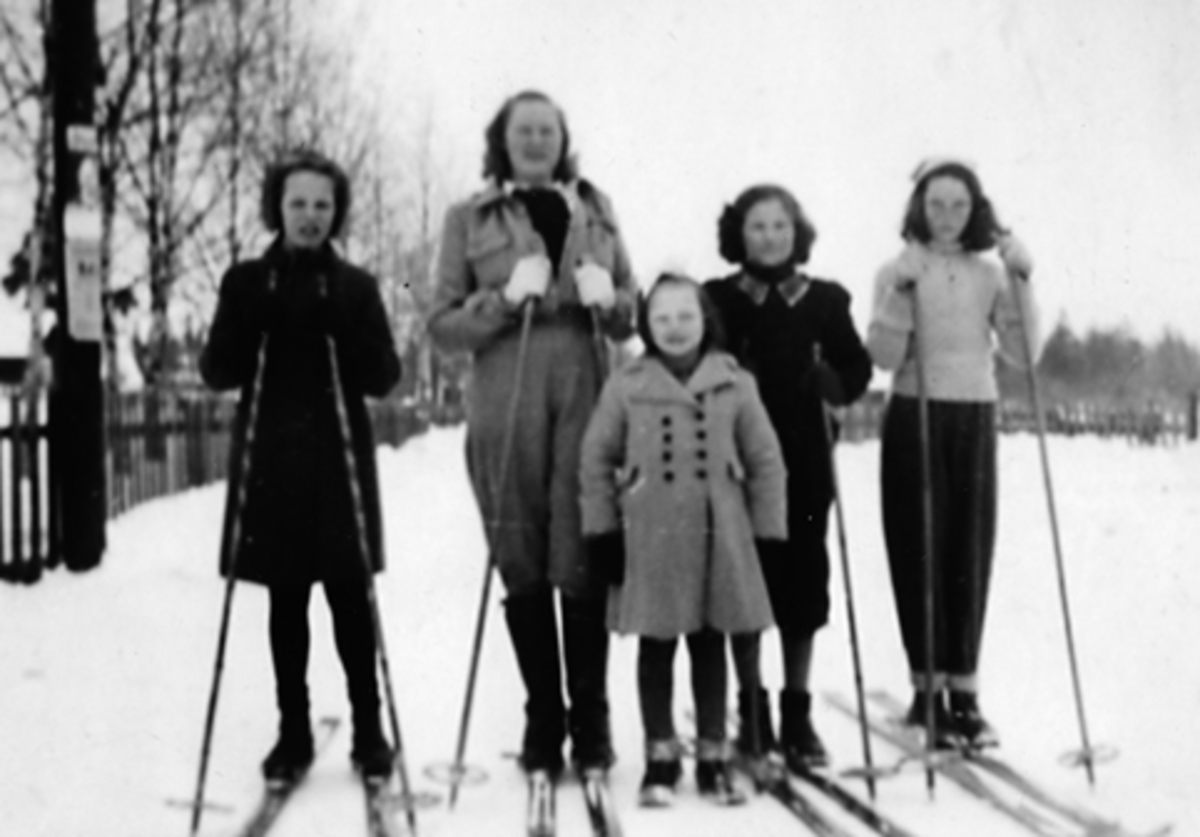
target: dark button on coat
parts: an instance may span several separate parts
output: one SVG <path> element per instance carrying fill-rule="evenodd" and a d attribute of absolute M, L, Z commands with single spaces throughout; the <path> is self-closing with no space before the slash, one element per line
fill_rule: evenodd
<path fill-rule="evenodd" d="M 585 437 L 581 466 L 583 523 L 585 535 L 624 530 L 627 555 L 625 582 L 610 594 L 609 625 L 615 631 L 664 638 L 687 634 L 708 626 L 723 632 L 758 631 L 772 625 L 772 614 L 753 539 L 786 537 L 785 470 L 779 444 L 751 377 L 728 355 L 708 353 L 685 386 L 653 357 L 640 358 L 612 376 L 606 385 Z M 669 440 L 661 430 L 667 424 L 682 430 Z M 697 430 L 705 430 L 705 438 L 698 443 Z"/>

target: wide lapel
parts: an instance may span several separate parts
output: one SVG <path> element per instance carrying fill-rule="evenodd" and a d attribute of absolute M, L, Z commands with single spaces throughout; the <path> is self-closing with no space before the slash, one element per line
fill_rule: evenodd
<path fill-rule="evenodd" d="M 632 394 L 635 399 L 663 403 L 673 403 L 693 406 L 698 403 L 696 397 L 688 388 L 666 369 L 664 365 L 655 358 L 647 356 L 640 360 L 643 371 Z"/>
<path fill-rule="evenodd" d="M 732 385 L 736 380 L 736 366 L 732 359 L 726 355 L 710 352 L 705 355 L 687 383 L 687 388 L 693 399 L 697 400 L 709 393 L 724 386 Z"/>

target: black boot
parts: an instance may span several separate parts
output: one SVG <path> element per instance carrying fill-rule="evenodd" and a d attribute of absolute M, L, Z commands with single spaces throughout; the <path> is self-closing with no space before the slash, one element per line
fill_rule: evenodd
<path fill-rule="evenodd" d="M 606 602 L 605 598 L 583 599 L 562 596 L 563 638 L 567 687 L 570 704 L 568 723 L 572 744 L 572 762 L 578 772 L 597 769 L 607 770 L 615 761 L 611 735 L 609 706 L 606 680 L 609 637 L 605 621 Z"/>
<path fill-rule="evenodd" d="M 682 774 L 679 742 L 672 740 L 648 742 L 646 748 L 646 768 L 639 791 L 639 803 L 641 807 L 655 808 L 668 807 L 673 803 L 677 786 Z"/>
<path fill-rule="evenodd" d="M 788 769 L 794 772 L 802 772 L 811 768 L 827 766 L 829 755 L 811 723 L 811 693 L 788 689 L 780 692 L 780 742 Z"/>
<path fill-rule="evenodd" d="M 739 728 L 735 745 L 740 753 L 749 756 L 760 756 L 778 749 L 773 726 L 770 703 L 767 692 L 761 686 L 748 690 L 740 690 L 738 694 L 738 706 Z M 754 735 L 757 730 L 757 741 Z"/>
<path fill-rule="evenodd" d="M 553 594 L 549 587 L 538 591 L 508 597 L 505 602 L 505 617 L 527 695 L 525 707 L 526 721 L 520 763 L 525 771 L 546 770 L 553 775 L 560 773 L 563 767 L 562 746 L 566 733 L 557 623 L 555 618 Z"/>
<path fill-rule="evenodd" d="M 280 724 L 278 740 L 262 763 L 262 772 L 267 782 L 285 784 L 297 781 L 311 765 L 314 758 L 314 743 L 308 716 L 306 711 L 302 716 L 285 716 Z"/>
<path fill-rule="evenodd" d="M 976 692 L 950 690 L 949 695 L 949 706 L 952 722 L 959 735 L 964 739 L 967 746 L 978 749 L 997 746 L 1000 742 L 994 729 L 982 715 L 978 703 Z"/>
<path fill-rule="evenodd" d="M 377 707 L 374 713 L 366 714 L 355 710 L 353 721 L 354 726 L 351 759 L 354 766 L 367 779 L 387 779 L 393 771 L 394 753 L 382 731 Z"/>
<path fill-rule="evenodd" d="M 724 741 L 712 741 L 699 739 L 696 746 L 696 755 L 695 778 L 697 789 L 701 796 L 708 798 L 717 804 L 727 806 L 744 804 L 747 800 L 746 792 L 734 781 L 734 775 L 730 761 L 728 744 Z"/>
<path fill-rule="evenodd" d="M 919 689 L 914 692 L 914 698 L 909 710 L 904 719 L 905 725 L 924 730 L 927 724 L 926 711 L 929 700 L 933 699 L 934 731 L 934 743 L 936 749 L 956 749 L 963 745 L 963 740 L 947 707 L 943 690 L 934 691 L 931 699 L 929 691 Z"/>

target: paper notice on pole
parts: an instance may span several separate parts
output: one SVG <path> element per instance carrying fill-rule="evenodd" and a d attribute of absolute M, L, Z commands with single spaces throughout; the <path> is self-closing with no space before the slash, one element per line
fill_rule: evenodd
<path fill-rule="evenodd" d="M 81 341 L 98 341 L 102 340 L 103 324 L 100 267 L 100 246 L 97 240 L 68 240 L 65 247 L 68 331 L 72 338 Z"/>

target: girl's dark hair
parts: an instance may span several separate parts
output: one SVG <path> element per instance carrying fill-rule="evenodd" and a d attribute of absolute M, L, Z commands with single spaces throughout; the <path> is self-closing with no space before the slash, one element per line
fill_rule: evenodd
<path fill-rule="evenodd" d="M 924 199 L 929 183 L 936 177 L 952 177 L 963 183 L 971 198 L 971 213 L 959 240 L 965 251 L 981 252 L 995 246 L 997 236 L 1002 230 L 991 203 L 984 193 L 978 176 L 968 167 L 958 163 L 947 163 L 931 169 L 918 180 L 909 199 L 902 226 L 901 234 L 904 239 L 927 243 L 933 238 L 924 210 Z"/>
<path fill-rule="evenodd" d="M 681 286 L 693 289 L 699 301 L 702 315 L 703 334 L 699 348 L 701 356 L 709 351 L 724 349 L 724 331 L 716 308 L 701 284 L 693 278 L 680 273 L 664 272 L 657 277 L 647 292 L 639 295 L 637 310 L 637 332 L 644 346 L 647 355 L 661 356 L 662 352 L 653 339 L 649 323 L 649 307 L 652 299 L 659 289 L 668 286 Z"/>
<path fill-rule="evenodd" d="M 563 111 L 548 95 L 536 90 L 524 90 L 508 98 L 485 129 L 485 150 L 483 162 L 483 175 L 501 184 L 513 178 L 513 169 L 506 149 L 505 136 L 509 120 L 516 105 L 525 102 L 540 102 L 550 105 L 557 115 L 562 136 L 562 148 L 560 158 L 552 172 L 552 180 L 564 182 L 577 178 L 577 162 L 571 154 L 570 134 Z"/>
<path fill-rule="evenodd" d="M 282 201 L 285 185 L 289 176 L 300 171 L 311 172 L 328 177 L 333 182 L 335 210 L 330 233 L 331 239 L 341 235 L 351 202 L 351 192 L 349 178 L 340 166 L 320 153 L 310 150 L 299 150 L 287 154 L 267 168 L 263 184 L 260 207 L 261 219 L 268 230 L 275 233 L 282 231 Z"/>
<path fill-rule="evenodd" d="M 782 186 L 771 184 L 759 184 L 744 190 L 731 205 L 725 207 L 718 221 L 718 234 L 719 254 L 730 264 L 743 265 L 747 259 L 743 233 L 746 216 L 755 205 L 768 200 L 778 200 L 793 222 L 795 230 L 792 258 L 793 264 L 805 264 L 809 260 L 812 246 L 817 236 L 816 230 L 791 192 Z"/>

